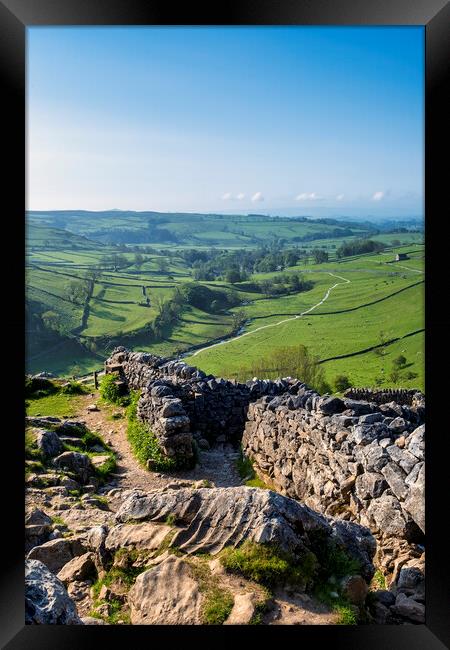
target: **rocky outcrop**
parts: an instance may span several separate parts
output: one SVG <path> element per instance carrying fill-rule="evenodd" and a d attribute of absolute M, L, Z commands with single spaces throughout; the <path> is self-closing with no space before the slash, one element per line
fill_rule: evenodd
<path fill-rule="evenodd" d="M 28 554 L 27 559 L 32 560 L 37 560 L 45 565 L 53 573 L 58 573 L 62 568 L 66 564 L 75 557 L 79 556 L 85 553 L 85 549 L 79 537 L 74 537 L 67 539 L 57 539 L 51 540 L 39 546 L 32 548 Z"/>
<path fill-rule="evenodd" d="M 96 574 L 96 570 L 94 561 L 95 557 L 93 553 L 88 552 L 80 556 L 75 557 L 66 564 L 62 568 L 56 576 L 65 584 L 76 581 L 83 581 L 90 578 Z"/>
<path fill-rule="evenodd" d="M 336 543 L 359 562 L 363 576 L 370 581 L 374 571 L 372 560 L 376 547 L 375 541 L 368 530 L 354 523 L 336 521 L 320 515 L 307 506 L 269 490 L 247 487 L 215 488 L 167 490 L 150 493 L 133 493 L 122 505 L 116 513 L 117 522 L 142 521 L 165 522 L 170 515 L 176 524 L 176 531 L 171 540 L 170 545 L 189 555 L 200 552 L 215 555 L 228 546 L 237 547 L 245 541 L 270 544 L 300 557 L 306 550 L 315 552 L 314 540 L 319 534 L 331 543 Z"/>
<path fill-rule="evenodd" d="M 69 596 L 63 584 L 41 561 L 30 559 L 25 562 L 25 624 L 56 624 L 61 625 L 74 624 L 78 625 L 82 623 L 77 613 L 76 606 Z"/>
<path fill-rule="evenodd" d="M 87 454 L 71 451 L 65 451 L 54 459 L 53 463 L 56 468 L 70 472 L 80 483 L 84 484 L 88 483 L 90 476 L 94 473 L 90 458 Z"/>
<path fill-rule="evenodd" d="M 45 512 L 38 508 L 32 508 L 26 513 L 25 522 L 25 551 L 28 552 L 32 548 L 48 541 L 53 528 L 53 524 L 52 520 Z"/>
<path fill-rule="evenodd" d="M 36 442 L 37 448 L 45 455 L 43 456 L 52 457 L 59 455 L 63 450 L 63 445 L 60 439 L 57 434 L 53 431 L 44 429 L 36 429 L 32 432 L 36 435 Z"/>
<path fill-rule="evenodd" d="M 128 596 L 132 624 L 141 624 L 190 625 L 202 623 L 201 615 L 202 597 L 198 583 L 194 578 L 190 566 L 183 560 L 170 554 L 165 560 L 139 575 Z"/>

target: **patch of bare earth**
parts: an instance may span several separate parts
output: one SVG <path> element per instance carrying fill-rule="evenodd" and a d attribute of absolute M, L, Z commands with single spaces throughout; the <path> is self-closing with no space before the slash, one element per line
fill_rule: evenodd
<path fill-rule="evenodd" d="M 264 616 L 262 620 L 262 624 L 277 625 L 333 625 L 337 623 L 337 615 L 326 606 L 307 594 L 303 593 L 295 593 L 291 594 L 284 590 L 277 590 L 274 594 L 274 599 L 273 606 Z"/>
<path fill-rule="evenodd" d="M 139 489 L 143 490 L 158 489 L 165 487 L 177 479 L 194 481 L 206 480 L 218 487 L 235 486 L 242 484 L 242 480 L 237 471 L 235 463 L 240 454 L 229 445 L 220 445 L 211 450 L 205 451 L 200 450 L 198 463 L 194 469 L 168 473 L 150 472 L 139 463 L 134 456 L 127 438 L 127 422 L 124 408 L 100 404 L 98 392 L 84 397 L 77 418 L 84 420 L 89 428 L 94 432 L 99 433 L 116 454 L 117 467 L 112 476 L 110 483 L 117 487 L 128 489 Z M 99 411 L 89 411 L 88 407 L 93 404 L 98 404 Z M 121 413 L 122 417 L 118 419 L 110 419 L 113 413 Z"/>

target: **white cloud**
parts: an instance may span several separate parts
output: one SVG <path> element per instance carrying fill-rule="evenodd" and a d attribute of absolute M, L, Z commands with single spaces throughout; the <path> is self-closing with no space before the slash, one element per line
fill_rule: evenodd
<path fill-rule="evenodd" d="M 386 194 L 382 191 L 378 191 L 373 194 L 372 199 L 374 201 L 379 201 L 383 199 L 385 195 Z"/>
<path fill-rule="evenodd" d="M 236 199 L 241 200 L 245 198 L 245 194 L 241 192 L 236 195 Z"/>
<path fill-rule="evenodd" d="M 254 202 L 264 201 L 264 198 L 261 192 L 257 192 L 251 197 L 251 201 Z"/>
<path fill-rule="evenodd" d="M 305 192 L 298 195 L 297 195 L 295 200 L 299 201 L 308 200 L 321 200 L 322 198 L 314 192 L 310 193 Z"/>
<path fill-rule="evenodd" d="M 336 200 L 338 201 L 342 201 L 343 200 L 345 195 L 343 194 L 339 194 L 336 196 Z"/>
<path fill-rule="evenodd" d="M 225 193 L 221 196 L 222 200 L 230 200 L 231 198 L 231 193 L 229 192 Z"/>

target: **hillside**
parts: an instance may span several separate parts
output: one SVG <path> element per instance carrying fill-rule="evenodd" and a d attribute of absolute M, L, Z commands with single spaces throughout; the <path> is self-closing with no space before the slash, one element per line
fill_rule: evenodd
<path fill-rule="evenodd" d="M 99 242 L 111 244 L 150 244 L 203 247 L 214 246 L 231 248 L 252 247 L 266 244 L 273 239 L 282 239 L 285 243 L 294 244 L 316 240 L 366 235 L 376 230 L 366 224 L 350 223 L 335 220 L 319 219 L 270 217 L 262 215 L 227 215 L 183 213 L 134 212 L 113 210 L 100 212 L 76 211 L 28 212 L 27 217 L 30 224 L 44 224 L 49 227 L 63 229 Z"/>
<path fill-rule="evenodd" d="M 110 211 L 105 213 L 71 212 L 29 213 L 27 231 L 27 366 L 31 372 L 48 371 L 61 375 L 82 375 L 98 367 L 114 346 L 124 344 L 132 348 L 165 355 L 191 354 L 192 361 L 201 367 L 227 377 L 246 377 L 255 374 L 254 362 L 278 347 L 305 345 L 323 367 L 324 379 L 332 387 L 338 374 L 348 377 L 350 383 L 385 386 L 398 385 L 423 387 L 423 311 L 416 308 L 423 300 L 424 272 L 423 247 L 417 244 L 423 236 L 417 232 L 372 233 L 370 240 L 385 247 L 384 251 L 338 257 L 343 242 L 359 242 L 368 225 L 333 220 L 281 219 L 258 216 L 193 215 Z M 147 243 L 102 243 L 101 229 L 106 231 L 144 236 Z M 149 224 L 155 229 L 163 228 L 182 243 L 151 243 Z M 245 243 L 233 231 L 237 222 L 249 233 L 265 242 L 265 246 Z M 211 297 L 198 301 L 184 290 L 193 285 Z M 208 233 L 215 246 L 187 244 Z M 403 355 L 406 359 L 402 373 L 393 374 L 393 361 Z M 406 252 L 407 263 L 394 263 L 396 252 Z M 226 338 L 228 343 L 198 352 L 201 348 Z M 231 236 L 225 249 L 216 244 Z M 240 339 L 228 342 L 244 326 Z M 349 228 L 360 235 L 342 236 Z M 329 238 L 338 228 L 341 236 Z M 265 369 L 261 363 L 258 372 L 264 375 Z M 275 231 L 278 238 L 268 245 Z"/>

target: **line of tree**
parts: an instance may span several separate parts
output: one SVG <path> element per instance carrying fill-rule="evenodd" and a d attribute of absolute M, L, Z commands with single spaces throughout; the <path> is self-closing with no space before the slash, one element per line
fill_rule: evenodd
<path fill-rule="evenodd" d="M 368 239 L 355 239 L 355 240 L 343 243 L 336 251 L 336 256 L 339 258 L 382 251 L 385 247 L 384 243 Z"/>
<path fill-rule="evenodd" d="M 265 246 L 252 250 L 241 249 L 232 251 L 212 249 L 208 251 L 192 249 L 178 252 L 180 256 L 191 267 L 193 276 L 195 280 L 211 281 L 221 279 L 233 284 L 245 281 L 254 273 L 261 273 L 279 271 L 296 265 L 305 252 L 297 248 L 286 250 L 282 250 L 277 242 L 273 242 L 270 246 Z"/>
<path fill-rule="evenodd" d="M 251 286 L 268 296 L 272 296 L 309 291 L 315 284 L 310 280 L 305 280 L 300 273 L 291 273 L 289 274 L 281 274 L 271 279 L 266 279 L 258 281 Z"/>

